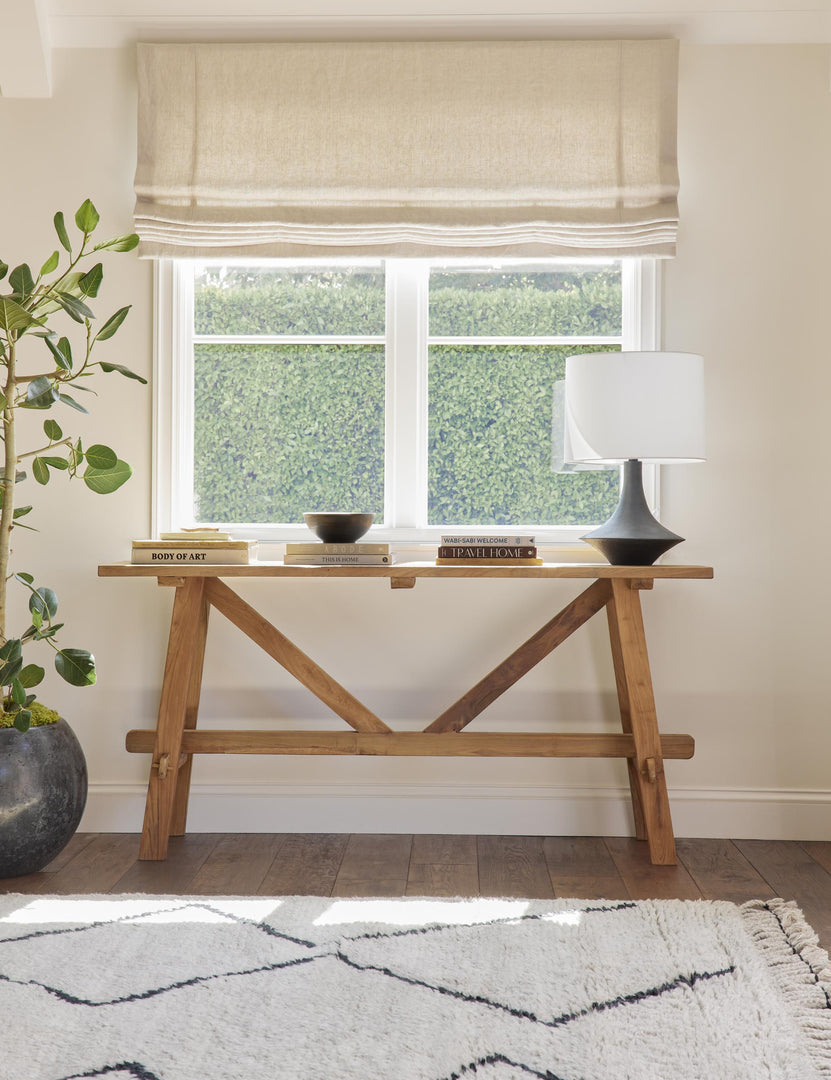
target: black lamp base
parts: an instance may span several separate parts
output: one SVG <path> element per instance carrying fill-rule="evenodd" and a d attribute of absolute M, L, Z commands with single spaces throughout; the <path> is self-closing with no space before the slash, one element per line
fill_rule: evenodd
<path fill-rule="evenodd" d="M 642 464 L 640 460 L 630 459 L 624 463 L 622 488 L 619 502 L 612 516 L 602 526 L 580 538 L 597 550 L 613 565 L 648 566 L 673 546 L 681 542 L 684 538 L 667 529 L 654 518 L 647 505 L 642 486 Z"/>

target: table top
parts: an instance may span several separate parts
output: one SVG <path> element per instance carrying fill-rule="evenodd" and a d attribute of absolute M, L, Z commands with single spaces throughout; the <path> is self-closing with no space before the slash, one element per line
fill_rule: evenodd
<path fill-rule="evenodd" d="M 613 566 L 607 563 L 545 563 L 536 566 L 486 565 L 436 565 L 433 561 L 395 563 L 384 566 L 371 566 L 332 564 L 324 566 L 286 565 L 281 562 L 256 561 L 248 564 L 219 564 L 169 567 L 163 570 L 158 566 L 121 562 L 98 565 L 99 577 L 180 578 L 191 577 L 214 578 L 369 578 L 393 579 L 436 578 L 441 579 L 464 578 L 514 578 L 546 579 L 551 578 L 652 580 L 657 579 L 708 579 L 714 576 L 712 567 L 696 565 L 670 564 L 646 566 Z"/>

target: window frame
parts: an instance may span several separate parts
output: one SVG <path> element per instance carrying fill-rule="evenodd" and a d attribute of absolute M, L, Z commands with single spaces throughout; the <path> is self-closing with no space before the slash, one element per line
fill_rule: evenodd
<path fill-rule="evenodd" d="M 434 546 L 451 527 L 419 524 L 419 511 L 427 508 L 427 351 L 432 343 L 510 344 L 603 343 L 603 338 L 446 338 L 429 336 L 427 313 L 430 266 L 481 267 L 482 260 L 384 258 L 386 269 L 386 335 L 361 337 L 335 334 L 357 344 L 384 341 L 386 357 L 387 400 L 385 438 L 385 525 L 373 527 L 372 538 L 418 549 L 420 545 Z M 192 512 L 193 488 L 193 346 L 199 338 L 193 331 L 193 265 L 208 263 L 331 267 L 337 259 L 217 260 L 154 259 L 154 358 L 152 495 L 151 534 L 195 524 Z M 660 349 L 660 260 L 647 258 L 621 258 L 623 297 L 621 348 L 627 351 Z M 303 524 L 234 524 L 234 533 L 269 544 L 304 539 L 309 534 Z M 535 527 L 539 547 L 574 546 L 588 525 Z M 644 489 L 652 512 L 659 512 L 659 467 L 644 466 Z M 539 260 L 505 259 L 488 260 L 506 268 Z M 493 532 L 493 526 L 456 526 L 469 534 Z M 311 334 L 296 338 L 281 336 L 280 340 L 314 344 L 318 339 Z M 568 265 L 607 262 L 600 259 L 568 259 Z M 343 261 L 376 263 L 377 259 Z"/>

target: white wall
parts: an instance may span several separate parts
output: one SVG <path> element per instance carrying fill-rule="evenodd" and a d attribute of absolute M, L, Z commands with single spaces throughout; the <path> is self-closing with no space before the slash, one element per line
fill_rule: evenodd
<path fill-rule="evenodd" d="M 708 363 L 709 463 L 664 469 L 663 502 L 666 521 L 688 539 L 675 558 L 715 565 L 714 582 L 664 582 L 643 597 L 661 729 L 694 734 L 696 757 L 667 767 L 677 834 L 822 838 L 831 830 L 831 733 L 825 615 L 830 591 L 820 570 L 831 519 L 827 494 L 826 417 L 831 381 L 825 346 L 831 315 L 831 262 L 824 254 L 831 227 L 831 100 L 825 47 L 684 45 L 681 51 L 679 137 L 682 221 L 678 258 L 665 267 L 665 346 L 704 353 Z M 92 648 L 99 664 L 99 685 L 76 691 L 52 674 L 39 695 L 69 718 L 89 756 L 91 791 L 84 829 L 138 830 L 149 758 L 124 752 L 125 731 L 154 724 L 172 594 L 151 582 L 97 579 L 96 564 L 128 557 L 128 539 L 148 534 L 150 500 L 150 391 L 113 374 L 99 379 L 101 398 L 76 428 L 85 440 L 111 443 L 136 469 L 132 481 L 113 496 L 100 497 L 58 479 L 37 492 L 39 532 L 17 537 L 18 563 L 58 590 L 69 627 L 62 643 Z M 630 828 L 624 763 L 603 761 L 230 757 L 197 759 L 191 817 L 195 829 L 627 833 Z M 420 582 L 413 591 L 391 591 L 384 582 L 251 582 L 239 590 L 392 726 L 422 727 L 565 604 L 577 591 L 569 582 Z M 135 152 L 135 86 L 131 50 L 57 50 L 52 100 L 0 100 L 0 135 L 14 162 L 0 171 L 1 259 L 38 265 L 56 245 L 50 219 L 59 207 L 70 217 L 85 196 L 93 197 L 108 235 L 130 230 Z M 500 699 L 476 722 L 479 729 L 615 729 L 614 684 L 603 622 L 599 618 Z M 326 727 L 326 709 L 214 614 L 200 723 Z M 109 346 L 109 357 L 150 375 L 152 347 L 152 266 L 126 253 L 108 259 L 102 296 L 106 313 L 130 301 L 131 317 Z"/>

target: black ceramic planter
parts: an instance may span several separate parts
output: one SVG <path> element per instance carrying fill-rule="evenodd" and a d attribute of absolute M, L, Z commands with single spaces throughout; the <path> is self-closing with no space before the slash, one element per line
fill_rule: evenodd
<path fill-rule="evenodd" d="M 87 769 L 82 749 L 74 733 L 64 719 L 56 723 L 32 727 L 26 734 L 7 728 L 0 729 L 0 878 L 19 876 L 40 870 L 63 849 L 79 825 L 87 797 Z"/>

